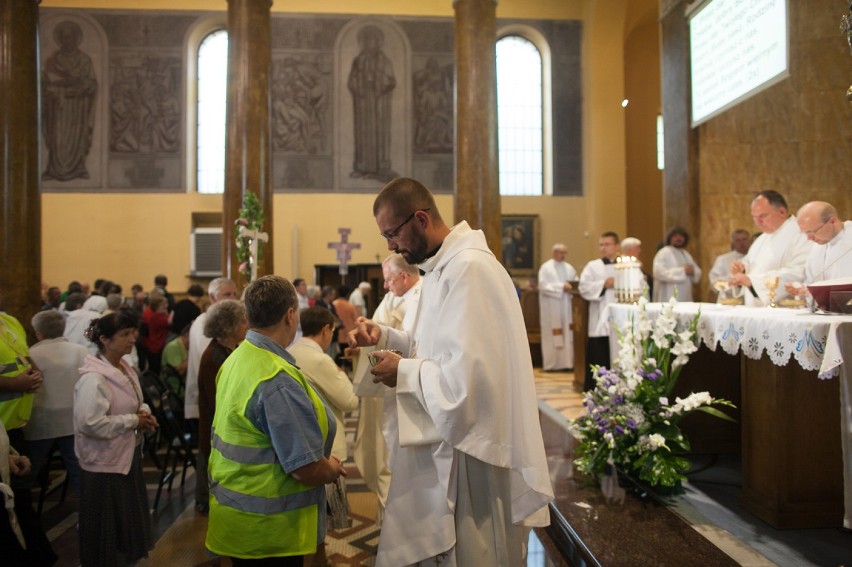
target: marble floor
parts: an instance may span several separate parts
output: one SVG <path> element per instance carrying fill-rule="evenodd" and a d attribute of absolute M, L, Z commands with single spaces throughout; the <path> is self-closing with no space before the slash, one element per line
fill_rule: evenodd
<path fill-rule="evenodd" d="M 852 566 L 852 534 L 838 529 L 816 530 L 775 530 L 739 508 L 736 502 L 739 479 L 739 462 L 734 456 L 722 456 L 712 461 L 697 458 L 684 496 L 669 505 L 698 531 L 741 565 L 756 566 L 823 567 Z M 195 477 L 190 468 L 183 488 L 177 480 L 171 491 L 165 493 L 154 518 L 157 543 L 149 558 L 138 564 L 147 566 L 189 566 L 218 564 L 204 552 L 203 540 L 206 529 L 206 518 L 195 513 L 192 500 Z M 536 387 L 552 475 L 571 475 L 571 438 L 567 431 L 568 420 L 582 413 L 582 394 L 572 372 L 544 372 L 536 370 Z M 375 497 L 366 490 L 356 468 L 351 465 L 350 500 L 356 520 L 351 531 L 332 534 L 322 555 L 310 558 L 306 565 L 373 565 L 379 530 L 372 524 L 375 511 Z M 74 504 L 73 499 L 59 502 L 55 494 L 45 504 L 43 523 L 63 566 L 78 566 Z M 561 567 L 567 564 L 554 550 L 546 535 L 541 533 L 541 541 L 534 532 L 531 537 L 527 567 Z M 146 475 L 152 495 L 157 486 L 158 471 L 150 463 Z M 354 420 L 347 419 L 347 434 L 352 442 Z M 684 557 L 684 565 L 693 564 Z"/>

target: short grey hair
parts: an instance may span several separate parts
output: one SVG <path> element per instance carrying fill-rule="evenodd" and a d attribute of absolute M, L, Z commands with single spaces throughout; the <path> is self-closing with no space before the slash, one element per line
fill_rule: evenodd
<path fill-rule="evenodd" d="M 216 297 L 219 291 L 222 286 L 228 284 L 236 286 L 236 284 L 231 279 L 224 277 L 219 277 L 214 279 L 209 283 L 208 288 L 208 295 L 212 298 Z"/>
<path fill-rule="evenodd" d="M 40 334 L 46 339 L 52 339 L 62 337 L 65 329 L 65 318 L 60 312 L 51 309 L 40 312 L 33 316 L 31 320 L 32 325 L 35 331 Z"/>
<path fill-rule="evenodd" d="M 622 240 L 620 245 L 622 249 L 626 247 L 629 248 L 639 246 L 641 246 L 641 240 L 635 237 L 627 237 Z"/>
<path fill-rule="evenodd" d="M 390 267 L 392 273 L 407 273 L 410 275 L 419 275 L 419 268 L 415 265 L 409 264 L 405 259 L 403 255 L 398 253 L 392 253 L 383 260 L 382 264 Z"/>

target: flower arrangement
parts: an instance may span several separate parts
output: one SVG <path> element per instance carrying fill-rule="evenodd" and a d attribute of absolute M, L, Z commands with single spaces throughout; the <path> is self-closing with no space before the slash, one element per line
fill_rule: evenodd
<path fill-rule="evenodd" d="M 664 305 L 655 322 L 649 319 L 646 312 L 646 300 L 641 298 L 637 315 L 619 334 L 620 351 L 613 369 L 595 367 L 596 386 L 584 397 L 585 415 L 571 421 L 571 432 L 579 442 L 575 449 L 575 464 L 580 471 L 600 481 L 604 475 L 613 474 L 613 466 L 654 486 L 674 487 L 679 485 L 691 463 L 683 456 L 691 447 L 677 425 L 683 417 L 695 411 L 701 411 L 733 422 L 730 417 L 712 406 L 734 406 L 730 401 L 712 398 L 707 391 L 694 394 L 669 402 L 681 370 L 697 347 L 693 341 L 700 313 L 693 318 L 685 330 L 678 332 L 673 312 L 676 301 L 675 297 Z"/>
<path fill-rule="evenodd" d="M 239 209 L 239 215 L 235 222 L 237 228 L 236 233 L 236 258 L 240 262 L 238 270 L 247 280 L 252 281 L 252 264 L 259 262 L 261 255 L 261 249 L 257 246 L 257 258 L 252 257 L 252 238 L 246 235 L 239 227 L 244 227 L 254 233 L 261 231 L 264 220 L 264 213 L 258 197 L 250 191 L 246 191 L 243 202 L 243 207 Z"/>

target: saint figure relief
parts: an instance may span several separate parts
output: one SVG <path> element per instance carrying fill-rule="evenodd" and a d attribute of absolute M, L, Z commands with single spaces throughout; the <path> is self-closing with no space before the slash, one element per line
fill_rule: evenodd
<path fill-rule="evenodd" d="M 70 20 L 64 20 L 54 28 L 53 36 L 58 48 L 46 61 L 42 76 L 43 122 L 43 134 L 47 151 L 47 165 L 41 177 L 45 180 L 69 181 L 75 179 L 89 179 L 89 173 L 86 167 L 86 159 L 91 147 L 93 134 L 95 101 L 98 85 L 91 57 L 79 49 L 84 34 L 78 24 Z"/>
<path fill-rule="evenodd" d="M 354 143 L 354 159 L 351 177 L 373 179 L 386 182 L 396 178 L 397 174 L 391 170 L 390 156 L 391 130 L 391 97 L 396 84 L 392 62 L 383 52 L 384 34 L 379 28 L 373 25 L 366 25 L 358 31 L 357 38 L 361 51 L 353 60 L 348 80 L 348 88 L 352 95 L 353 103 Z"/>

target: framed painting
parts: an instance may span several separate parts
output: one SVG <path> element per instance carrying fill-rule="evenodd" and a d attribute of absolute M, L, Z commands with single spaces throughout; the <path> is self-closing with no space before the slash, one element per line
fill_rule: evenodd
<path fill-rule="evenodd" d="M 538 215 L 503 215 L 501 219 L 502 249 L 502 259 L 504 266 L 512 276 L 536 275 L 539 265 L 540 229 L 540 220 Z"/>

